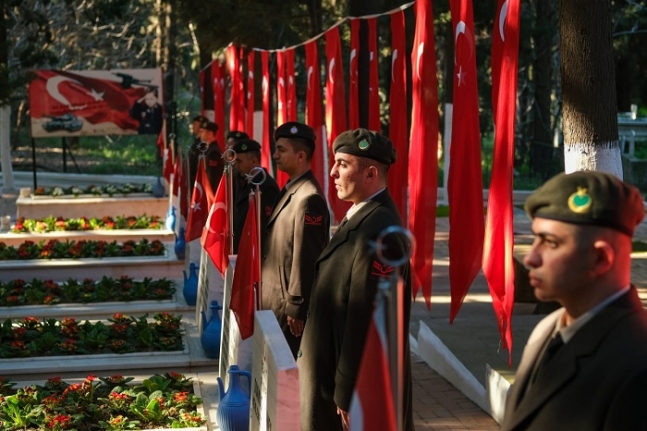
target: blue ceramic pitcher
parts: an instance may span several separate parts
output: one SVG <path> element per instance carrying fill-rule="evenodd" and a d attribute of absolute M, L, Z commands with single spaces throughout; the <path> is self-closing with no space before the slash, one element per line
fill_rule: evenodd
<path fill-rule="evenodd" d="M 219 376 L 217 379 L 219 387 L 220 396 L 220 400 L 216 414 L 216 422 L 222 431 L 249 431 L 249 419 L 250 399 L 248 394 L 251 392 L 251 372 L 240 370 L 237 365 L 231 365 L 228 370 L 229 378 L 229 388 L 227 392 L 224 391 L 224 384 Z M 246 394 L 241 386 L 241 377 L 246 377 L 248 390 Z"/>
<path fill-rule="evenodd" d="M 184 260 L 186 250 L 185 231 L 183 227 L 181 227 L 179 233 L 176 237 L 175 241 L 174 250 L 176 256 L 178 260 Z"/>
<path fill-rule="evenodd" d="M 191 262 L 189 266 L 189 275 L 187 278 L 187 273 L 183 269 L 184 279 L 183 294 L 187 305 L 191 306 L 195 306 L 197 301 L 198 281 L 198 276 L 197 272 L 198 268 L 195 263 Z"/>
<path fill-rule="evenodd" d="M 218 311 L 222 310 L 222 306 L 219 306 L 218 301 L 214 300 L 210 304 L 211 316 L 208 321 L 204 310 L 201 311 L 202 317 L 202 322 L 203 330 L 201 336 L 201 344 L 206 357 L 210 359 L 219 359 L 222 324 Z"/>

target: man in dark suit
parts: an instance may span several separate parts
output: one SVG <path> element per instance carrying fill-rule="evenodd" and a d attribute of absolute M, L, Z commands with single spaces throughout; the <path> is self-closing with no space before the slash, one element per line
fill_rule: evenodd
<path fill-rule="evenodd" d="M 310 169 L 310 165 L 315 146 L 315 133 L 309 126 L 296 122 L 288 122 L 278 127 L 274 134 L 276 148 L 273 157 L 278 168 L 288 175 L 289 181 L 281 191 L 266 227 L 266 239 L 262 247 L 262 308 L 273 310 L 295 358 L 298 350 L 310 300 L 310 294 L 315 274 L 314 266 L 317 258 L 328 242 L 329 238 L 329 211 L 321 188 Z"/>
<path fill-rule="evenodd" d="M 350 404 L 358 374 L 369 324 L 372 317 L 379 280 L 387 277 L 396 269 L 383 264 L 378 257 L 373 244 L 385 229 L 392 226 L 403 226 L 398 211 L 386 187 L 388 169 L 395 161 L 395 152 L 392 142 L 386 137 L 364 128 L 341 133 L 334 142 L 335 163 L 330 174 L 336 186 L 338 199 L 354 203 L 328 245 L 317 260 L 315 281 L 308 320 L 305 329 L 298 360 L 300 379 L 301 431 L 335 431 L 347 429 Z M 411 290 L 409 265 L 400 269 L 405 282 L 404 328 L 403 338 L 405 360 L 403 406 L 403 431 L 413 431 L 411 395 L 411 374 L 408 336 Z M 409 253 L 409 245 L 401 240 L 390 240 L 385 251 L 393 261 Z"/>
<path fill-rule="evenodd" d="M 192 128 L 193 141 L 188 149 L 187 156 L 187 160 L 188 184 L 186 190 L 189 190 L 188 196 L 192 195 L 193 188 L 197 172 L 198 160 L 201 153 L 201 145 L 200 130 L 203 122 L 208 122 L 207 118 L 201 115 L 197 115 L 192 120 Z"/>
<path fill-rule="evenodd" d="M 569 174 L 560 174 L 550 180 L 529 197 L 524 208 L 533 220 L 532 229 L 535 239 L 525 261 L 536 298 L 542 301 L 556 301 L 563 306 L 543 319 L 530 335 L 507 400 L 502 430 L 546 430 L 557 431 L 587 430 L 647 430 L 647 316 L 635 288 L 630 284 L 632 240 L 634 230 L 644 217 L 644 207 L 640 191 L 610 174 L 598 172 L 576 172 Z"/>
<path fill-rule="evenodd" d="M 242 180 L 242 186 L 236 189 L 234 199 L 233 231 L 234 235 L 233 240 L 234 254 L 238 254 L 238 246 L 248 211 L 249 205 L 249 194 L 257 189 L 253 183 L 259 183 L 263 178 L 262 172 L 258 172 L 252 178 L 251 171 L 255 168 L 260 168 L 260 155 L 261 146 L 258 142 L 248 139 L 239 139 L 232 147 L 236 154 L 235 164 L 236 172 Z M 264 168 L 261 168 L 265 173 L 265 180 L 260 184 L 261 198 L 261 233 L 265 233 L 264 227 L 266 226 L 279 193 L 279 189 L 277 183 L 267 172 Z M 261 237 L 261 243 L 264 243 L 264 237 Z"/>
<path fill-rule="evenodd" d="M 200 130 L 200 138 L 202 142 L 206 142 L 207 146 L 204 152 L 206 166 L 205 166 L 207 175 L 212 191 L 215 194 L 224 170 L 225 161 L 224 161 L 220 147 L 216 139 L 216 134 L 218 130 L 218 126 L 216 123 L 209 121 L 203 121 Z"/>

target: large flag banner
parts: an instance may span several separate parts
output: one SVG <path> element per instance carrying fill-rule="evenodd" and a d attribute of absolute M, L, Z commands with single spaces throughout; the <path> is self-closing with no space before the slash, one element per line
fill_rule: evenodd
<path fill-rule="evenodd" d="M 481 145 L 479 123 L 479 107 L 478 103 L 476 57 L 472 0 L 451 0 L 450 3 L 455 43 L 452 132 L 450 151 L 450 160 L 457 163 L 450 163 L 447 188 L 448 192 L 450 230 L 449 237 L 449 267 L 451 300 L 450 313 L 450 324 L 454 320 L 473 281 L 481 268 L 483 247 L 484 223 L 481 160 Z"/>
<path fill-rule="evenodd" d="M 285 71 L 286 55 L 285 50 L 280 50 L 276 52 L 277 76 L 276 85 L 277 97 L 277 125 L 281 125 L 288 121 L 287 106 L 287 102 L 286 100 L 287 96 L 285 76 Z"/>
<path fill-rule="evenodd" d="M 229 45 L 226 50 L 226 58 L 228 71 L 231 79 L 230 109 L 229 130 L 243 130 L 245 125 L 244 89 L 240 64 L 239 53 L 239 49 L 233 45 Z"/>
<path fill-rule="evenodd" d="M 341 56 L 341 46 L 339 34 L 339 28 L 336 26 L 325 32 L 326 42 L 327 70 L 325 119 L 330 153 L 332 156 L 332 146 L 335 138 L 347 128 L 345 96 L 345 90 L 342 59 Z M 333 212 L 334 218 L 337 222 L 341 221 L 345 215 L 350 205 L 349 203 L 342 201 L 337 197 L 336 189 L 333 181 L 329 181 L 328 200 Z M 334 163 L 334 159 L 331 155 L 330 169 Z"/>
<path fill-rule="evenodd" d="M 380 107 L 379 86 L 378 61 L 377 40 L 377 17 L 366 19 L 368 26 L 369 63 L 369 83 L 368 116 L 368 129 L 381 133 Z"/>
<path fill-rule="evenodd" d="M 253 139 L 254 135 L 254 123 L 255 101 L 255 83 L 254 79 L 255 61 L 255 50 L 250 50 L 248 57 L 247 87 L 246 98 L 247 109 L 246 122 L 246 128 L 244 129 Z"/>
<path fill-rule="evenodd" d="M 394 144 L 397 156 L 396 169 L 390 169 L 388 177 L 388 187 L 403 220 L 407 220 L 407 191 L 408 183 L 407 179 L 409 146 L 408 135 L 409 131 L 408 124 L 407 93 L 407 76 L 405 26 L 405 20 L 404 11 L 399 11 L 391 14 L 391 32 L 392 36 L 391 47 L 392 54 L 391 63 L 391 77 L 389 101 L 390 105 L 390 115 L 389 136 Z"/>
<path fill-rule="evenodd" d="M 285 51 L 285 62 L 286 96 L 286 109 L 287 121 L 298 121 L 297 112 L 297 102 L 295 76 L 295 49 L 293 48 Z"/>
<path fill-rule="evenodd" d="M 324 180 L 327 174 L 327 169 L 324 164 L 325 160 L 324 156 L 327 149 L 325 142 L 325 129 L 323 123 L 323 119 L 320 68 L 317 44 L 317 40 L 312 40 L 305 45 L 306 57 L 307 82 L 306 101 L 306 124 L 313 128 L 316 137 L 315 146 L 315 151 L 311 162 L 312 170 L 317 180 L 323 189 L 325 183 Z"/>
<path fill-rule="evenodd" d="M 238 257 L 231 290 L 231 297 L 229 307 L 234 314 L 240 331 L 241 338 L 244 340 L 252 336 L 254 331 L 255 288 L 260 282 L 260 257 L 258 231 L 257 210 L 255 196 L 251 197 L 241 237 L 238 252 Z"/>
<path fill-rule="evenodd" d="M 219 143 L 225 143 L 225 130 L 224 126 L 225 122 L 226 92 L 226 86 L 225 77 L 226 75 L 225 64 L 220 63 L 217 59 L 211 62 L 211 73 L 213 97 L 214 122 L 219 126 L 216 138 Z"/>
<path fill-rule="evenodd" d="M 213 262 L 216 267 L 223 276 L 228 265 L 229 260 L 230 242 L 228 214 L 227 204 L 228 200 L 227 193 L 227 175 L 223 175 L 219 184 L 214 201 L 210 208 L 209 214 L 201 236 L 201 244 Z"/>
<path fill-rule="evenodd" d="M 261 166 L 271 173 L 273 172 L 271 158 L 270 123 L 270 85 L 269 62 L 269 51 L 262 50 L 261 55 L 262 83 L 261 89 L 262 93 L 262 102 L 263 122 L 261 147 Z"/>
<path fill-rule="evenodd" d="M 213 194 L 206 174 L 204 158 L 199 158 L 198 167 L 190 205 L 185 236 L 185 240 L 188 242 L 200 237 L 207 220 L 209 205 L 213 199 Z"/>
<path fill-rule="evenodd" d="M 414 277 L 413 292 L 414 299 L 421 286 L 428 309 L 431 304 L 432 274 L 435 234 L 438 162 L 438 102 L 433 17 L 431 0 L 417 0 L 414 5 L 416 25 L 411 61 L 412 65 L 412 97 L 413 101 L 409 164 L 410 207 L 409 220 L 409 228 L 414 236 L 416 245 L 411 259 Z"/>
<path fill-rule="evenodd" d="M 350 19 L 351 34 L 350 41 L 349 79 L 348 100 L 348 125 L 349 129 L 355 129 L 360 127 L 359 102 L 358 64 L 360 45 L 360 38 L 359 34 L 360 30 L 360 19 Z"/>
<path fill-rule="evenodd" d="M 369 325 L 366 342 L 352 399 L 349 414 L 349 431 L 397 431 L 395 406 L 393 401 L 392 382 L 391 382 L 385 313 L 385 302 L 382 297 L 377 303 L 373 314 L 373 318 Z"/>
<path fill-rule="evenodd" d="M 29 98 L 31 118 L 31 135 L 35 138 L 42 137 L 141 134 L 151 134 L 158 136 L 162 129 L 163 121 L 163 98 L 161 69 L 124 69 L 120 70 L 90 71 L 33 70 L 34 77 L 29 86 Z"/>
<path fill-rule="evenodd" d="M 514 142 L 520 21 L 520 0 L 499 0 L 492 39 L 492 77 L 493 87 L 492 98 L 495 123 L 494 154 L 493 158 L 492 175 L 489 191 L 487 216 L 484 243 L 483 270 L 487 280 L 502 342 L 502 347 L 508 349 L 510 366 L 512 359 L 512 334 L 511 321 L 514 303 L 514 271 L 513 194 Z"/>

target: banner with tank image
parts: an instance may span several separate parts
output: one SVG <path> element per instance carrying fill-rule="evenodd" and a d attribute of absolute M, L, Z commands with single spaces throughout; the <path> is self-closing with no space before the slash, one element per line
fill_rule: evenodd
<path fill-rule="evenodd" d="M 139 134 L 160 134 L 163 121 L 163 98 L 161 69 L 121 69 L 104 71 L 37 70 L 33 71 L 34 78 L 29 85 L 29 95 L 31 118 L 31 134 L 33 138 L 52 137 Z"/>

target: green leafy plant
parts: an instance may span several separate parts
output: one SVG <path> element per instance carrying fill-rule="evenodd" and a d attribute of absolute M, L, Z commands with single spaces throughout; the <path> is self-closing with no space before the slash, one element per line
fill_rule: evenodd
<path fill-rule="evenodd" d="M 114 218 L 107 216 L 100 218 L 88 218 L 84 217 L 76 218 L 70 218 L 56 217 L 52 216 L 40 219 L 27 219 L 23 217 L 18 218 L 16 222 L 12 227 L 10 233 L 43 233 L 65 231 L 115 230 L 116 229 L 125 229 L 129 230 L 142 229 L 153 229 L 158 230 L 164 228 L 164 223 L 160 216 L 148 216 L 145 214 L 140 216 L 118 216 Z"/>
<path fill-rule="evenodd" d="M 68 383 L 57 377 L 49 378 L 44 385 L 34 385 L 15 390 L 10 382 L 0 377 L 0 382 L 4 382 L 4 386 L 0 386 L 5 393 L 0 398 L 0 429 L 8 431 L 39 430 L 73 430 L 80 431 L 105 430 L 109 431 L 143 429 L 196 427 L 204 425 L 207 421 L 195 410 L 202 402 L 201 398 L 194 394 L 191 380 L 177 373 L 167 373 L 163 375 L 155 375 L 145 381 L 152 379 L 157 382 L 154 390 L 142 383 L 135 383 L 133 378 L 116 375 L 101 378 L 91 375 L 86 377 L 82 382 Z M 177 386 L 178 381 L 188 381 L 191 386 L 187 389 Z"/>
<path fill-rule="evenodd" d="M 139 256 L 159 256 L 165 254 L 165 245 L 159 240 L 150 241 L 145 238 L 140 241 L 129 240 L 119 245 L 116 241 L 111 242 L 87 240 L 75 241 L 59 241 L 54 239 L 37 243 L 30 241 L 25 241 L 17 247 L 7 245 L 0 241 L 0 260 L 14 260 L 76 258 L 93 258 Z"/>
<path fill-rule="evenodd" d="M 151 322 L 146 315 L 135 318 L 117 313 L 106 321 L 91 322 L 87 320 L 80 324 L 73 318 L 39 320 L 33 317 L 13 320 L 7 318 L 0 326 L 0 358 L 14 358 L 61 355 L 78 355 L 112 353 L 167 351 L 183 350 L 182 331 L 179 322 L 182 317 L 163 313 L 154 316 Z M 172 382 L 173 377 L 167 376 L 167 380 Z"/>
<path fill-rule="evenodd" d="M 4 282 L 0 281 L 0 306 L 47 305 L 74 303 L 94 303 L 110 301 L 159 300 L 171 299 L 176 291 L 174 282 L 165 278 L 155 280 L 147 277 L 142 280 L 135 280 L 131 277 L 125 275 L 118 278 L 104 277 L 96 281 L 91 279 L 77 280 L 71 278 L 64 282 L 57 283 L 52 280 L 46 280 L 34 279 L 30 282 L 20 279 L 16 279 Z"/>
<path fill-rule="evenodd" d="M 56 186 L 47 188 L 43 187 L 36 188 L 33 193 L 34 196 L 48 196 L 52 197 L 67 196 L 72 196 L 77 197 L 84 194 L 97 196 L 106 195 L 110 196 L 119 195 L 128 195 L 134 193 L 141 193 L 152 194 L 152 184 L 136 184 L 126 183 L 117 185 L 111 184 L 100 186 L 92 185 L 82 188 L 75 186 L 66 187 Z"/>

